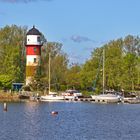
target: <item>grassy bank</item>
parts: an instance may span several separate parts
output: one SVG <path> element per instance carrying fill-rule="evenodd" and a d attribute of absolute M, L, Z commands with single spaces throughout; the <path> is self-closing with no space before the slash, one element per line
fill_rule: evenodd
<path fill-rule="evenodd" d="M 20 101 L 19 97 L 17 93 L 12 93 L 0 91 L 0 100 L 1 102 L 6 101 Z"/>

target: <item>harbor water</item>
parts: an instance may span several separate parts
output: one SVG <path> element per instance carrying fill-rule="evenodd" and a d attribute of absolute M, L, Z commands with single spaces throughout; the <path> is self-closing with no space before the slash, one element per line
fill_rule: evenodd
<path fill-rule="evenodd" d="M 3 111 L 3 103 L 0 104 L 0 140 L 140 140 L 140 104 L 99 104 L 84 102 L 49 102 L 51 103 L 45 102 L 25 102 L 23 103 L 7 103 L 7 112 Z M 56 111 L 59 113 L 55 115 L 51 114 L 52 111 Z"/>

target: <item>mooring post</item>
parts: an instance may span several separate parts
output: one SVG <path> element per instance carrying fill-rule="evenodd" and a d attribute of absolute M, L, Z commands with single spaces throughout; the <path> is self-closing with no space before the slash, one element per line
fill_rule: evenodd
<path fill-rule="evenodd" d="M 3 110 L 6 111 L 7 111 L 7 104 L 8 103 L 4 102 L 4 104 L 3 108 L 4 106 Z"/>

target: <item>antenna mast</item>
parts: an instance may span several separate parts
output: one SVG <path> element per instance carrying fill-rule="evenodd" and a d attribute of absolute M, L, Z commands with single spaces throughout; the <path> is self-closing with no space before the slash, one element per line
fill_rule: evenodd
<path fill-rule="evenodd" d="M 105 66 L 104 62 L 105 64 L 105 49 L 103 47 L 103 95 L 105 91 L 104 92 L 105 88 L 104 90 L 105 86 L 105 77 L 104 79 L 105 74 L 104 70 Z"/>
<path fill-rule="evenodd" d="M 49 94 L 50 92 L 50 52 L 49 54 Z"/>

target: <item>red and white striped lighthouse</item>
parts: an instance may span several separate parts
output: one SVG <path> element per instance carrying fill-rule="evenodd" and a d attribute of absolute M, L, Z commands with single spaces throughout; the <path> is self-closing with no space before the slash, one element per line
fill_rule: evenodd
<path fill-rule="evenodd" d="M 40 69 L 41 53 L 41 46 L 43 45 L 42 41 L 41 34 L 38 29 L 36 29 L 33 25 L 33 28 L 28 31 L 26 35 L 26 84 L 27 86 L 30 82 L 31 83 L 33 77 L 36 75 L 38 69 L 39 71 Z"/>

